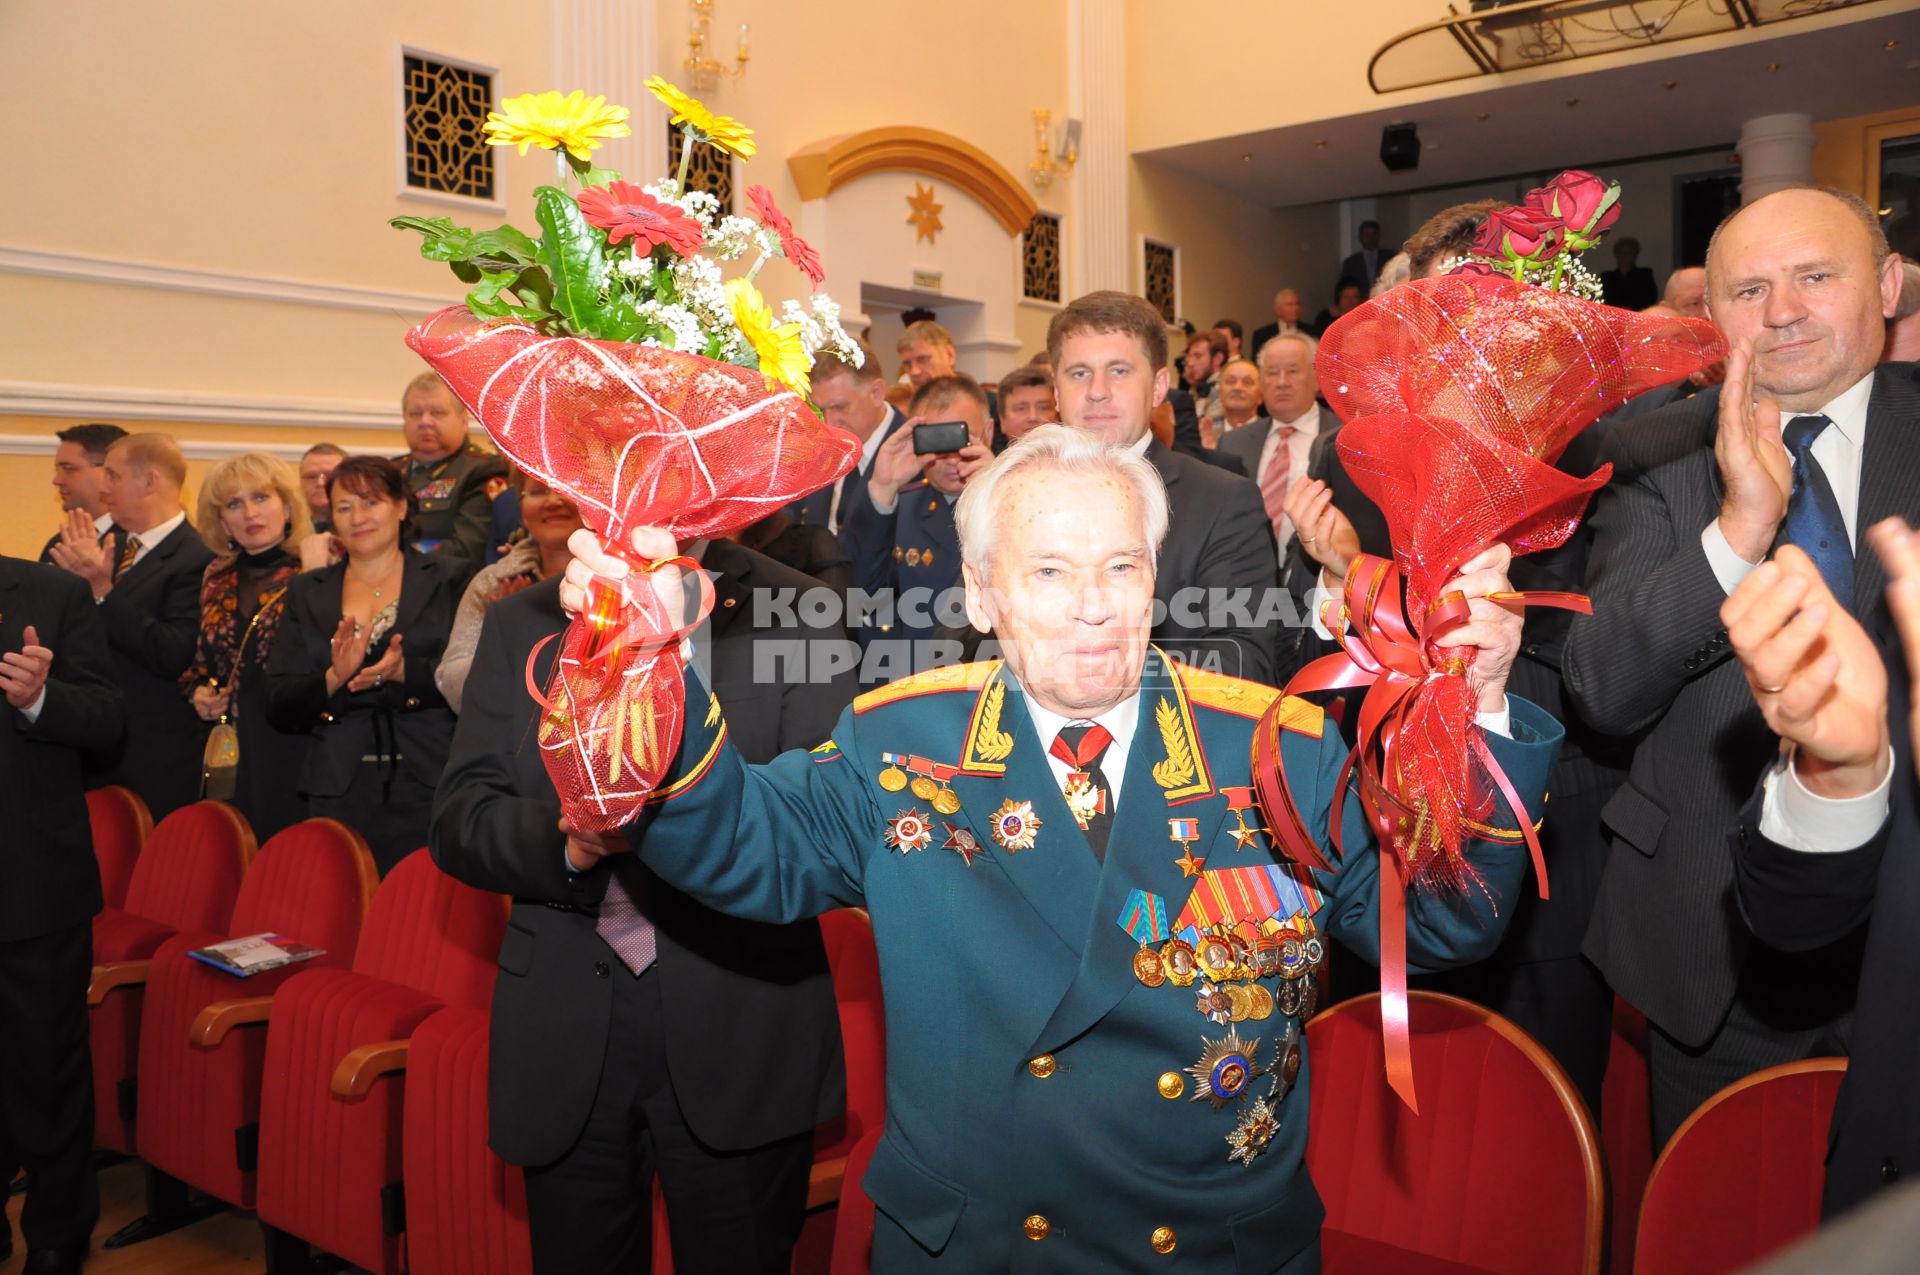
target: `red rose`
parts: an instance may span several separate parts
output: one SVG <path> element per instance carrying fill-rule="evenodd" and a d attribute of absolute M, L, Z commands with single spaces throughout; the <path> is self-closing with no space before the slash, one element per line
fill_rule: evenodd
<path fill-rule="evenodd" d="M 1499 208 L 1490 213 L 1481 228 L 1475 247 L 1476 254 L 1484 257 L 1537 263 L 1553 259 L 1563 248 L 1565 226 L 1557 218 L 1526 206 Z"/>
<path fill-rule="evenodd" d="M 1620 190 L 1618 183 L 1607 182 L 1584 170 L 1569 170 L 1554 178 L 1547 186 L 1531 192 L 1527 198 L 1527 206 L 1563 222 L 1576 251 L 1592 246 L 1604 232 L 1618 221 L 1621 211 L 1619 204 Z"/>

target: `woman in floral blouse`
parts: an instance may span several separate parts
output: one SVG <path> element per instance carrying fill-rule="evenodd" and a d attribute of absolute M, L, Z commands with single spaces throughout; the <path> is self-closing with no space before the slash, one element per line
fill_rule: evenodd
<path fill-rule="evenodd" d="M 279 626 L 286 587 L 300 568 L 295 549 L 312 527 L 297 476 L 285 462 L 263 453 L 246 453 L 217 464 L 200 487 L 195 525 L 217 559 L 206 568 L 201 595 L 201 622 L 196 658 L 181 680 L 198 714 L 211 724 L 225 719 L 236 732 L 240 752 L 228 799 L 246 815 L 260 843 L 307 814 L 295 784 L 308 745 L 306 736 L 279 732 L 268 720 L 265 669 Z M 215 771 L 207 795 L 224 796 L 227 777 Z"/>

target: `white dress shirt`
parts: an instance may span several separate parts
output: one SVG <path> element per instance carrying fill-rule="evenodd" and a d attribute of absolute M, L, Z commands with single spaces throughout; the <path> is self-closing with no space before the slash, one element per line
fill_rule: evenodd
<path fill-rule="evenodd" d="M 1860 460 L 1864 448 L 1873 373 L 1868 374 L 1814 413 L 1782 413 L 1782 428 L 1797 415 L 1825 415 L 1833 423 L 1814 440 L 1810 451 L 1828 479 L 1851 543 L 1857 545 Z M 1759 563 L 1746 561 L 1730 547 L 1717 518 L 1702 533 L 1701 542 L 1716 579 L 1729 595 Z"/>
<path fill-rule="evenodd" d="M 1287 440 L 1289 451 L 1289 485 L 1306 476 L 1310 452 L 1321 427 L 1321 417 L 1319 405 L 1315 403 L 1293 422 L 1274 421 L 1263 443 L 1255 470 L 1250 476 L 1258 484 L 1281 441 L 1281 430 L 1290 425 L 1295 432 Z M 1295 533 L 1291 518 L 1283 516 L 1277 535 L 1279 562 L 1284 565 L 1288 547 Z"/>
<path fill-rule="evenodd" d="M 894 409 L 889 405 L 888 413 L 863 441 L 861 454 L 855 472 L 870 476 L 875 457 L 887 434 L 894 417 Z M 842 496 L 848 475 L 843 475 L 835 483 L 831 500 L 828 526 L 831 531 L 838 534 L 840 522 L 839 516 Z"/>
<path fill-rule="evenodd" d="M 1098 717 L 1065 717 L 1043 707 L 1028 693 L 1024 696 L 1037 734 L 1059 788 L 1064 792 L 1067 778 L 1072 768 L 1049 750 L 1062 728 L 1075 722 L 1090 721 L 1105 728 L 1113 739 L 1099 762 L 1100 768 L 1108 780 L 1108 814 L 1117 810 L 1123 778 L 1139 711 L 1139 695 L 1137 691 Z"/>
<path fill-rule="evenodd" d="M 157 544 L 161 542 L 186 520 L 186 512 L 182 510 L 172 517 L 142 532 L 129 534 L 137 536 L 140 542 L 132 562 L 136 565 L 148 555 Z"/>
<path fill-rule="evenodd" d="M 1827 799 L 1808 791 L 1792 767 L 1792 748 L 1783 751 L 1781 759 L 1764 776 L 1760 834 L 1785 848 L 1810 853 L 1835 853 L 1859 848 L 1874 836 L 1890 813 L 1890 793 L 1894 766 L 1890 751 L 1886 774 L 1875 791 L 1855 798 Z"/>

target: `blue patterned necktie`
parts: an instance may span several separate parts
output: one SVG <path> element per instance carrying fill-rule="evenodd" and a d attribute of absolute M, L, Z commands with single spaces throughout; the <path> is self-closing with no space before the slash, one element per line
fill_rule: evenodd
<path fill-rule="evenodd" d="M 1784 526 L 1785 541 L 1801 548 L 1812 559 L 1840 606 L 1852 609 L 1854 560 L 1850 538 L 1836 498 L 1827 477 L 1811 451 L 1814 441 L 1832 422 L 1824 414 L 1793 417 L 1783 428 L 1783 442 L 1792 459 L 1793 484 Z"/>

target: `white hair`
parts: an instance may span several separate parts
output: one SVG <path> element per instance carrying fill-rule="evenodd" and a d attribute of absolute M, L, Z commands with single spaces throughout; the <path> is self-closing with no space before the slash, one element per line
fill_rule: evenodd
<path fill-rule="evenodd" d="M 1370 292 L 1370 297 L 1377 297 L 1391 288 L 1407 281 L 1411 278 L 1411 262 L 1408 254 L 1403 251 L 1391 258 L 1382 269 Z"/>
<path fill-rule="evenodd" d="M 1308 366 L 1313 366 L 1317 358 L 1318 342 L 1313 336 L 1303 331 L 1292 331 L 1278 334 L 1270 338 L 1262 345 L 1257 358 L 1263 357 L 1266 350 L 1272 348 L 1282 341 L 1296 342 L 1304 347 L 1307 356 Z"/>
<path fill-rule="evenodd" d="M 1041 467 L 1070 478 L 1117 475 L 1132 486 L 1142 511 L 1146 543 L 1154 563 L 1169 525 L 1169 505 L 1164 483 L 1150 462 L 1131 446 L 1110 444 L 1064 424 L 1045 424 L 1030 431 L 968 481 L 954 508 L 962 560 L 982 576 L 986 576 L 1000 525 L 1007 511 L 1000 507 L 1000 488 L 1012 474 Z"/>

